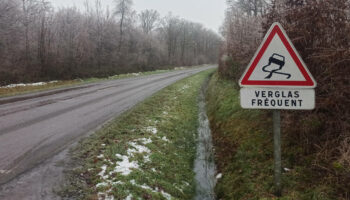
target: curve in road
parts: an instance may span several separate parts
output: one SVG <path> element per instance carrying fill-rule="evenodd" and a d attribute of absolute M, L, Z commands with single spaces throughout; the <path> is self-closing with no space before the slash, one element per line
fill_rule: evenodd
<path fill-rule="evenodd" d="M 163 88 L 179 80 L 202 71 L 213 67 L 213 66 L 171 72 L 160 74 L 126 79 L 106 81 L 62 90 L 42 92 L 37 94 L 19 96 L 5 99 L 0 99 L 0 185 L 8 182 L 20 174 L 29 170 L 61 151 L 87 133 L 104 123 L 108 120 L 118 115 Z"/>

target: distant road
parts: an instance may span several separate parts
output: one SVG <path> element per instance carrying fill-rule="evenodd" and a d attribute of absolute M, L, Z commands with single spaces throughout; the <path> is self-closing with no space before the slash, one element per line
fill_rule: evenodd
<path fill-rule="evenodd" d="M 110 119 L 122 113 L 141 101 L 163 88 L 179 80 L 202 71 L 214 67 L 205 67 L 171 72 L 160 74 L 126 79 L 114 80 L 73 87 L 66 89 L 57 90 L 3 99 L 0 99 L 0 185 L 5 183 L 22 173 L 34 167 L 63 150 L 68 146 Z"/>

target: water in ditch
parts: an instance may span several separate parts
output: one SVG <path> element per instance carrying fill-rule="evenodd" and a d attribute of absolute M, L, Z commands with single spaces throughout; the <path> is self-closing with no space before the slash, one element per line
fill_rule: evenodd
<path fill-rule="evenodd" d="M 199 121 L 197 149 L 197 154 L 194 167 L 196 182 L 197 183 L 195 200 L 215 200 L 215 196 L 214 189 L 216 182 L 216 169 L 214 161 L 214 155 L 213 150 L 212 137 L 208 118 L 206 113 L 205 94 L 206 85 L 205 83 L 201 90 L 199 97 Z"/>

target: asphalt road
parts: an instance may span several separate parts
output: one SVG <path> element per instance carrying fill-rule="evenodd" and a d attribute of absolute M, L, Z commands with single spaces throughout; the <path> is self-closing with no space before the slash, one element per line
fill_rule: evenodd
<path fill-rule="evenodd" d="M 0 99 L 0 186 L 22 174 L 29 171 L 53 156 L 66 149 L 69 145 L 107 121 L 132 107 L 136 104 L 163 88 L 179 80 L 212 67 L 203 67 L 147 76 L 101 82 L 57 90 L 3 99 Z"/>

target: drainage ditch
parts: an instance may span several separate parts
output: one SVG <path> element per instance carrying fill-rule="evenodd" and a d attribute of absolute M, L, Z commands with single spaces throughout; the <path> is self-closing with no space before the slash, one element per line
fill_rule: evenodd
<path fill-rule="evenodd" d="M 196 175 L 195 177 L 196 181 L 196 193 L 195 200 L 215 200 L 215 194 L 214 190 L 216 183 L 216 168 L 214 160 L 214 156 L 212 138 L 209 122 L 206 112 L 205 92 L 207 87 L 208 79 L 203 85 L 200 92 L 198 101 L 199 107 L 199 120 L 197 148 L 197 153 L 194 168 Z"/>

